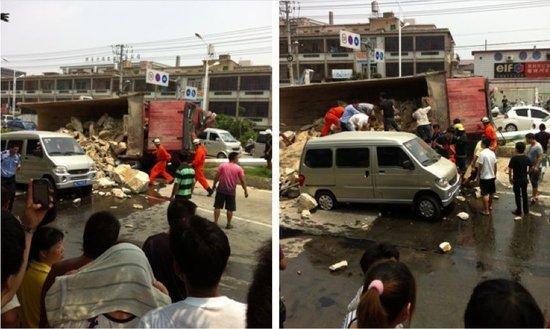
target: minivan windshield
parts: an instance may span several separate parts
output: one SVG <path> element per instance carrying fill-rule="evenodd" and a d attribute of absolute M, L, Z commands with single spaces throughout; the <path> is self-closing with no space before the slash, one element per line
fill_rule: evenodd
<path fill-rule="evenodd" d="M 53 156 L 58 155 L 64 155 L 62 156 L 71 155 L 84 155 L 85 153 L 83 149 L 79 146 L 73 138 L 67 137 L 68 138 L 62 137 L 50 137 L 46 138 L 42 138 L 43 144 L 45 149 L 48 154 Z"/>
<path fill-rule="evenodd" d="M 219 135 L 222 140 L 222 141 L 227 142 L 237 142 L 237 140 L 228 132 L 220 132 Z"/>
<path fill-rule="evenodd" d="M 415 138 L 403 144 L 409 151 L 412 156 L 416 158 L 418 162 L 425 166 L 429 166 L 435 163 L 439 160 L 441 156 L 436 152 L 427 144 L 419 138 Z"/>

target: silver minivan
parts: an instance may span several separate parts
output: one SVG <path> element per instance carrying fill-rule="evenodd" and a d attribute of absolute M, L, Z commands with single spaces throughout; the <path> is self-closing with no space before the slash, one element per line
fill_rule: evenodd
<path fill-rule="evenodd" d="M 47 178 L 58 189 L 78 188 L 86 195 L 90 194 L 97 174 L 95 163 L 76 142 L 72 136 L 66 134 L 43 131 L 18 131 L 2 134 L 1 137 L 1 147 L 4 151 L 10 142 L 14 142 L 19 145 L 21 157 L 21 169 L 16 175 L 16 183 L 27 184 L 30 178 Z"/>
<path fill-rule="evenodd" d="M 390 204 L 412 204 L 420 217 L 431 220 L 439 217 L 442 208 L 452 203 L 460 189 L 460 179 L 455 164 L 437 154 L 433 149 L 414 134 L 402 132 L 343 132 L 337 134 L 309 140 L 304 147 L 301 158 L 299 173 L 301 190 L 315 197 L 321 209 L 330 210 L 339 202 L 377 203 Z"/>
<path fill-rule="evenodd" d="M 207 151 L 207 155 L 219 158 L 227 158 L 231 152 L 236 152 L 241 153 L 242 151 L 241 144 L 236 138 L 231 135 L 231 133 L 225 130 L 213 128 L 207 128 L 197 136 L 206 147 Z"/>

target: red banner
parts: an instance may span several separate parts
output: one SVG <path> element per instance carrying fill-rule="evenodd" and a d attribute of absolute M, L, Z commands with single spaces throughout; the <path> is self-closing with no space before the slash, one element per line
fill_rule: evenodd
<path fill-rule="evenodd" d="M 550 77 L 550 61 L 547 61 L 543 62 L 526 62 L 525 65 L 525 77 L 527 78 L 531 78 Z"/>

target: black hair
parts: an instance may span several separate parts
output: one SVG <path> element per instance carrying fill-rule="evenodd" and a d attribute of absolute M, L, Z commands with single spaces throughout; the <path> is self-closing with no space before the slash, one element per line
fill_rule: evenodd
<path fill-rule="evenodd" d="M 480 283 L 475 287 L 468 303 L 464 316 L 464 324 L 466 328 L 476 327 L 477 328 L 501 327 L 520 328 L 544 328 L 544 317 L 541 310 L 532 296 L 520 283 L 505 279 L 492 279 Z"/>
<path fill-rule="evenodd" d="M 239 153 L 237 152 L 231 152 L 228 157 L 228 158 L 230 162 L 232 161 L 239 156 Z"/>
<path fill-rule="evenodd" d="M 188 162 L 190 161 L 192 157 L 190 152 L 186 150 L 182 150 L 184 151 L 177 152 L 177 157 L 180 162 Z"/>
<path fill-rule="evenodd" d="M 490 146 L 491 144 L 491 140 L 485 136 L 484 135 L 481 139 L 481 144 L 483 148 L 486 148 Z"/>
<path fill-rule="evenodd" d="M 361 258 L 360 263 L 361 268 L 364 274 L 366 274 L 369 268 L 375 263 L 381 260 L 386 259 L 390 259 L 394 258 L 397 262 L 399 260 L 400 254 L 396 247 L 390 243 L 383 242 L 379 243 L 375 243 L 368 246 L 365 250 Z"/>
<path fill-rule="evenodd" d="M 455 128 L 451 127 L 447 128 L 446 132 L 450 133 L 455 134 L 456 132 Z"/>
<path fill-rule="evenodd" d="M 115 245 L 118 239 L 120 228 L 120 223 L 114 215 L 107 211 L 101 211 L 92 214 L 86 223 L 83 236 L 83 253 L 87 256 L 95 259 L 112 246 Z"/>
<path fill-rule="evenodd" d="M 457 124 L 462 122 L 461 121 L 459 118 L 455 118 L 453 121 L 453 124 Z"/>
<path fill-rule="evenodd" d="M 181 199 L 175 199 L 169 203 L 167 210 L 167 217 L 170 230 L 179 229 L 181 230 L 181 227 L 184 219 L 186 219 L 195 215 L 197 206 L 196 204 L 189 200 Z"/>
<path fill-rule="evenodd" d="M 21 147 L 21 143 L 16 141 L 11 141 L 9 142 L 8 143 L 7 148 L 10 149 L 16 146 L 19 147 Z"/>
<path fill-rule="evenodd" d="M 521 142 L 517 142 L 515 145 L 515 148 L 518 153 L 524 153 L 524 152 L 526 148 L 526 147 L 525 143 Z"/>
<path fill-rule="evenodd" d="M 542 122 L 539 126 L 539 128 L 542 132 L 543 131 L 546 129 L 546 125 L 543 123 Z"/>
<path fill-rule="evenodd" d="M 21 268 L 23 262 L 25 247 L 25 234 L 22 225 L 12 213 L 2 208 L 1 213 L 1 277 L 2 289 L 10 276 L 17 274 Z"/>
<path fill-rule="evenodd" d="M 433 124 L 432 127 L 435 128 L 440 128 L 440 125 L 436 123 L 437 124 Z"/>
<path fill-rule="evenodd" d="M 416 301 L 416 283 L 414 278 L 408 267 L 403 262 L 386 261 L 374 265 L 367 273 L 360 301 L 357 310 L 357 323 L 359 328 L 364 328 L 368 327 L 377 328 L 388 327 L 397 320 L 402 310 L 410 303 L 409 320 L 414 312 Z M 383 287 L 383 292 L 381 293 L 375 288 L 368 289 L 373 280 L 381 280 Z"/>
<path fill-rule="evenodd" d="M 380 97 L 384 99 L 387 99 L 388 97 L 386 92 L 380 92 L 379 94 L 379 98 Z"/>
<path fill-rule="evenodd" d="M 253 275 L 253 279 L 248 292 L 247 301 L 247 312 L 246 314 L 247 328 L 272 328 L 272 241 L 268 240 L 256 252 L 258 261 Z"/>
<path fill-rule="evenodd" d="M 228 239 L 224 232 L 220 229 L 218 225 L 200 216 L 192 216 L 183 223 L 183 231 L 170 231 L 170 249 L 173 255 L 177 269 L 184 276 L 186 285 L 197 289 L 209 289 L 217 287 L 227 264 L 231 251 Z"/>
<path fill-rule="evenodd" d="M 58 243 L 63 240 L 64 236 L 63 232 L 56 228 L 51 227 L 47 226 L 42 226 L 37 229 L 32 238 L 31 246 L 29 255 L 29 259 L 40 261 L 40 251 L 46 251 Z"/>
<path fill-rule="evenodd" d="M 531 140 L 531 139 L 535 139 L 535 135 L 533 133 L 529 133 L 525 135 L 525 138 Z"/>

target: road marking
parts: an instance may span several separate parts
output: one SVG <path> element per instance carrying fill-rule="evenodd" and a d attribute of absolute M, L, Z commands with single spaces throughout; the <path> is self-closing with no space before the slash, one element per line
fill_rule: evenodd
<path fill-rule="evenodd" d="M 272 225 L 252 220 L 247 219 L 237 216 L 233 215 L 233 219 L 237 219 L 241 221 L 266 227 L 271 228 L 272 228 Z M 200 207 L 197 207 L 197 209 L 206 212 L 210 214 L 212 214 L 215 212 L 212 210 Z"/>

